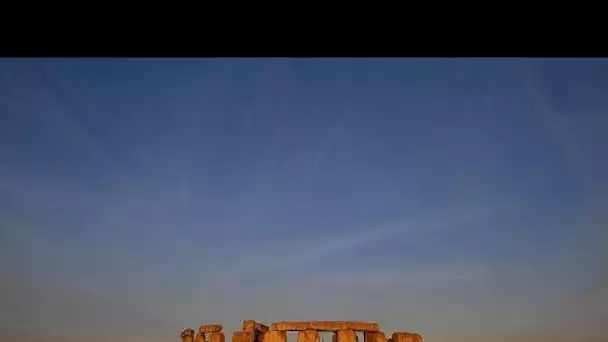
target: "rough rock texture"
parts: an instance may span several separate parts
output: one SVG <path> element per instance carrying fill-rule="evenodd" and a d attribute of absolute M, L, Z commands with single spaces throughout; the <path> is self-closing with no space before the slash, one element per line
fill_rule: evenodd
<path fill-rule="evenodd" d="M 184 329 L 180 335 L 182 342 L 193 342 L 194 337 L 194 333 L 195 334 L 193 329 Z"/>
<path fill-rule="evenodd" d="M 194 342 L 206 342 L 205 333 L 199 331 L 199 333 L 197 333 L 196 338 L 195 337 Z"/>
<path fill-rule="evenodd" d="M 207 325 L 201 325 L 199 329 L 199 332 L 204 333 L 218 332 L 222 331 L 223 328 L 222 325 L 218 324 L 211 324 Z"/>
<path fill-rule="evenodd" d="M 407 332 L 396 332 L 392 334 L 392 336 L 393 342 L 414 342 L 414 338 L 412 334 Z"/>
<path fill-rule="evenodd" d="M 338 330 L 336 334 L 336 338 L 337 342 L 357 342 L 358 339 L 356 334 L 355 331 L 351 330 Z"/>
<path fill-rule="evenodd" d="M 299 331 L 298 336 L 297 342 L 320 342 L 320 335 L 318 331 L 312 330 L 302 330 L 304 331 Z"/>
<path fill-rule="evenodd" d="M 239 331 L 241 332 L 234 332 L 232 336 L 232 342 L 255 342 L 255 337 L 252 333 L 244 331 Z"/>
<path fill-rule="evenodd" d="M 268 326 L 261 323 L 256 322 L 255 324 L 255 328 L 262 333 L 263 333 L 269 330 L 269 328 Z"/>
<path fill-rule="evenodd" d="M 254 320 L 245 320 L 243 323 L 243 328 L 242 326 L 243 331 L 248 331 L 254 328 L 260 331 L 261 332 L 265 332 L 269 330 L 269 327 L 261 323 L 257 322 Z"/>
<path fill-rule="evenodd" d="M 262 330 L 257 328 L 257 325 L 256 328 L 256 342 L 264 342 L 265 340 L 265 335 L 269 330 L 270 329 L 266 326 L 263 326 L 266 328 L 261 328 L 265 330 Z"/>
<path fill-rule="evenodd" d="M 346 321 L 312 321 L 308 322 L 279 322 L 271 324 L 271 330 L 284 331 L 300 331 L 307 330 L 330 331 L 346 330 L 367 331 L 379 331 L 379 327 L 377 323 L 347 321 Z"/>
<path fill-rule="evenodd" d="M 389 339 L 384 332 L 380 331 L 379 324 L 372 322 L 344 321 L 286 321 L 273 323 L 270 327 L 254 320 L 244 320 L 243 325 L 243 331 L 234 332 L 232 336 L 232 342 L 287 342 L 287 331 L 298 331 L 297 342 L 322 342 L 319 331 L 332 331 L 332 342 L 424 342 L 421 334 L 402 331 L 393 333 Z M 184 329 L 180 335 L 182 342 L 225 342 L 222 324 L 209 324 L 201 325 L 195 339 L 195 331 L 191 329 Z M 358 335 L 361 331 L 363 336 L 363 341 L 359 341 Z"/>
<path fill-rule="evenodd" d="M 270 330 L 283 331 L 300 331 L 307 330 L 308 328 L 308 323 L 310 322 L 279 322 L 275 323 L 272 323 L 271 326 Z"/>
<path fill-rule="evenodd" d="M 253 333 L 255 329 L 255 324 L 257 323 L 253 320 L 245 320 L 243 323 L 243 331 L 249 332 Z"/>
<path fill-rule="evenodd" d="M 287 339 L 286 332 L 284 331 L 268 330 L 270 331 L 265 332 L 263 338 L 264 342 L 287 342 Z"/>
<path fill-rule="evenodd" d="M 207 336 L 209 337 L 208 342 L 225 342 L 225 336 L 223 332 L 212 332 Z"/>
<path fill-rule="evenodd" d="M 387 340 L 384 333 L 380 331 L 378 332 L 366 332 L 365 335 L 365 342 L 387 342 Z"/>
<path fill-rule="evenodd" d="M 264 333 L 268 331 L 269 327 L 261 323 L 257 322 L 253 320 L 245 320 L 243 323 L 243 331 L 248 332 L 254 335 L 255 341 L 259 342 L 263 342 L 264 340 Z"/>

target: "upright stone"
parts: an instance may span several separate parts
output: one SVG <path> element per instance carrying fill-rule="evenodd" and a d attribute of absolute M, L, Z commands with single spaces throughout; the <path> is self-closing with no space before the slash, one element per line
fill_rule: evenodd
<path fill-rule="evenodd" d="M 256 325 L 254 320 L 245 320 L 243 323 L 243 331 L 252 333 L 253 335 L 255 332 L 255 325 Z"/>
<path fill-rule="evenodd" d="M 223 328 L 221 324 L 209 324 L 207 325 L 201 325 L 199 328 L 199 332 L 204 333 L 218 332 L 222 331 Z"/>
<path fill-rule="evenodd" d="M 332 342 L 337 342 L 337 333 L 333 333 L 332 336 Z"/>
<path fill-rule="evenodd" d="M 338 330 L 336 334 L 336 342 L 357 342 L 357 336 L 354 330 Z"/>
<path fill-rule="evenodd" d="M 182 342 L 193 342 L 194 336 L 194 330 L 192 329 L 184 329 L 180 335 Z"/>
<path fill-rule="evenodd" d="M 387 342 L 385 335 L 383 332 L 366 332 L 364 336 L 365 336 L 365 342 Z"/>
<path fill-rule="evenodd" d="M 413 341 L 416 342 L 423 342 L 423 338 L 420 334 L 416 333 L 414 334 L 413 335 Z"/>
<path fill-rule="evenodd" d="M 407 332 L 394 332 L 392 336 L 393 342 L 414 342 L 414 339 L 412 334 Z"/>
<path fill-rule="evenodd" d="M 318 331 L 314 330 L 305 330 L 299 332 L 297 342 L 320 342 L 320 335 Z"/>
<path fill-rule="evenodd" d="M 208 342 L 225 342 L 225 336 L 223 332 L 212 332 L 210 333 L 209 334 L 209 338 Z"/>
<path fill-rule="evenodd" d="M 253 334 L 250 333 L 245 331 L 238 331 L 233 333 L 232 338 L 232 342 L 255 342 L 255 338 Z"/>
<path fill-rule="evenodd" d="M 200 331 L 197 333 L 196 338 L 195 337 L 194 342 L 206 342 L 205 333 Z"/>
<path fill-rule="evenodd" d="M 264 342 L 287 342 L 287 338 L 286 333 L 285 331 L 271 330 L 270 330 L 265 333 L 263 338 Z"/>
<path fill-rule="evenodd" d="M 255 329 L 259 331 L 260 333 L 264 333 L 269 330 L 269 328 L 268 326 L 261 323 L 255 322 Z"/>

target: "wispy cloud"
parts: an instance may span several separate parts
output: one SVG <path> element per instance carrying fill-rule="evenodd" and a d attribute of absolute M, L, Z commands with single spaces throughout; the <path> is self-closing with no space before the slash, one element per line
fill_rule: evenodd
<path fill-rule="evenodd" d="M 345 254 L 369 244 L 385 241 L 390 239 L 409 238 L 403 234 L 433 234 L 452 229 L 462 229 L 468 224 L 475 224 L 499 215 L 514 215 L 525 206 L 525 201 L 510 200 L 502 205 L 487 205 L 451 208 L 445 211 L 440 211 L 428 216 L 400 220 L 365 228 L 346 235 L 322 236 L 312 239 L 298 239 L 287 241 L 274 241 L 269 244 L 262 244 L 253 250 L 246 250 L 225 267 L 217 279 L 249 277 L 263 271 L 277 271 L 324 261 L 335 256 Z"/>
<path fill-rule="evenodd" d="M 568 90 L 606 86 L 605 71 L 573 65 L 584 63 L 555 62 L 569 70 L 549 85 L 530 78 L 531 70 L 524 70 L 526 86 L 512 79 L 517 73 L 497 71 L 492 61 L 465 61 L 460 81 L 453 83 L 451 61 L 307 61 L 284 61 L 213 61 L 141 62 L 51 60 L 0 63 L 0 111 L 6 119 L 0 127 L 0 265 L 4 278 L 0 285 L 0 340 L 41 341 L 177 341 L 179 330 L 206 322 L 222 322 L 228 335 L 249 317 L 266 322 L 287 319 L 357 319 L 378 321 L 388 333 L 397 330 L 421 331 L 428 341 L 510 341 L 515 340 L 600 342 L 607 324 L 605 267 L 606 205 L 604 149 L 606 120 L 590 113 L 605 113 L 608 104 L 599 89 L 588 95 Z M 552 95 L 570 93 L 568 106 Z M 590 193 L 582 204 L 579 197 L 583 184 Z M 589 205 L 587 217 L 576 209 Z"/>
<path fill-rule="evenodd" d="M 400 268 L 396 268 L 377 270 L 371 270 L 351 272 L 347 273 L 333 272 L 329 275 L 320 276 L 314 280 L 322 284 L 333 285 L 358 286 L 417 285 L 427 285 L 434 282 L 457 281 L 464 281 L 477 279 L 487 273 L 488 269 L 486 265 L 482 262 L 447 261 L 442 263 L 426 263 L 414 265 L 407 264 Z"/>

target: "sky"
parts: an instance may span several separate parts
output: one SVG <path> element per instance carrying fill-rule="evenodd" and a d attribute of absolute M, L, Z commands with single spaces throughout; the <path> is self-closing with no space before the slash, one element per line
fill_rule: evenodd
<path fill-rule="evenodd" d="M 608 157 L 608 59 L 1 59 L 0 70 L 0 339 L 26 342 L 179 341 L 180 330 L 210 323 L 223 323 L 228 339 L 246 318 L 269 323 L 285 320 L 358 320 L 378 322 L 387 334 L 397 331 L 419 332 L 429 341 L 505 342 L 516 340 L 601 342 L 608 337 Z"/>

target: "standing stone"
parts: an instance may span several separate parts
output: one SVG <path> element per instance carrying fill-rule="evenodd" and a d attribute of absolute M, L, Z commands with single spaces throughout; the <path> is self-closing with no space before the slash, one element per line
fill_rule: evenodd
<path fill-rule="evenodd" d="M 394 342 L 414 342 L 414 340 L 413 335 L 407 332 L 395 332 L 394 334 L 393 332 L 392 338 Z"/>
<path fill-rule="evenodd" d="M 269 330 L 269 327 L 261 323 L 256 322 L 255 324 L 255 328 L 261 332 L 263 333 Z"/>
<path fill-rule="evenodd" d="M 199 329 L 199 332 L 205 333 L 218 332 L 222 331 L 223 328 L 221 324 L 208 324 L 206 325 L 201 325 Z"/>
<path fill-rule="evenodd" d="M 264 342 L 264 335 L 269 329 L 269 327 L 263 324 L 257 322 L 255 323 L 256 337 L 256 341 L 259 342 Z"/>
<path fill-rule="evenodd" d="M 208 342 L 225 342 L 225 337 L 223 332 L 212 332 L 210 333 L 209 334 L 209 338 Z"/>
<path fill-rule="evenodd" d="M 297 342 L 320 342 L 320 336 L 318 331 L 314 330 L 305 330 L 299 332 Z"/>
<path fill-rule="evenodd" d="M 352 330 L 338 330 L 336 334 L 336 342 L 357 342 L 357 337 L 356 333 Z"/>
<path fill-rule="evenodd" d="M 287 335 L 285 331 L 271 330 L 270 330 L 265 333 L 263 338 L 264 342 L 287 342 Z"/>
<path fill-rule="evenodd" d="M 333 333 L 332 336 L 332 342 L 337 342 L 337 333 Z"/>
<path fill-rule="evenodd" d="M 184 329 L 180 335 L 182 342 L 193 342 L 194 336 L 194 330 L 192 329 Z"/>
<path fill-rule="evenodd" d="M 383 332 L 366 332 L 365 335 L 365 342 L 387 342 L 385 335 Z"/>
<path fill-rule="evenodd" d="M 414 334 L 413 335 L 413 341 L 416 342 L 423 342 L 423 338 L 420 334 L 416 333 Z"/>
<path fill-rule="evenodd" d="M 194 342 L 206 342 L 205 333 L 200 331 L 199 332 L 194 340 Z"/>
<path fill-rule="evenodd" d="M 232 338 L 232 342 L 255 342 L 255 340 L 254 335 L 248 332 L 244 331 L 238 331 L 233 333 Z"/>
<path fill-rule="evenodd" d="M 243 331 L 249 332 L 251 333 L 255 333 L 255 321 L 253 320 L 245 320 L 243 323 Z"/>

